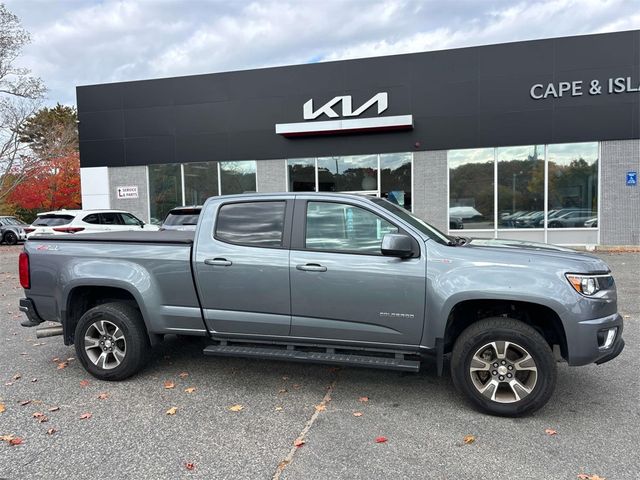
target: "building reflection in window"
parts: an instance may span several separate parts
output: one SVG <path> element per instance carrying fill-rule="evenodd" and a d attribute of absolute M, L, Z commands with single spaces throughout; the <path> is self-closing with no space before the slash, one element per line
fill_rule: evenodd
<path fill-rule="evenodd" d="M 588 143 L 558 144 L 548 146 L 547 154 L 549 159 L 548 168 L 549 203 L 548 222 L 549 228 L 572 228 L 597 227 L 598 195 L 598 142 Z"/>
<path fill-rule="evenodd" d="M 377 155 L 368 155 L 366 156 L 350 156 L 318 158 L 317 162 L 318 168 L 318 190 L 332 192 L 365 192 L 373 194 L 377 194 L 378 186 L 378 166 Z"/>
<path fill-rule="evenodd" d="M 390 201 L 411 211 L 412 207 L 412 153 L 395 153 L 393 154 L 380 154 L 380 167 L 381 185 L 380 196 Z"/>
<path fill-rule="evenodd" d="M 218 173 L 217 162 L 200 162 L 196 163 L 185 163 L 183 168 L 184 172 L 185 202 L 188 205 L 202 205 L 209 197 L 218 195 Z"/>
<path fill-rule="evenodd" d="M 233 161 L 229 162 L 220 162 L 221 191 L 221 195 L 233 194 L 237 194 L 256 191 L 256 161 Z"/>
<path fill-rule="evenodd" d="M 148 166 L 149 178 L 150 218 L 150 223 L 158 224 L 162 222 L 170 210 L 178 206 L 182 205 L 182 192 L 181 169 L 180 164 L 164 164 L 160 165 L 152 165 Z"/>
<path fill-rule="evenodd" d="M 494 229 L 494 149 L 490 148 L 480 149 L 452 150 L 448 152 L 450 191 L 449 211 L 450 223 L 450 228 L 455 229 L 459 228 L 470 229 Z"/>
<path fill-rule="evenodd" d="M 300 191 L 303 192 L 316 191 L 315 162 L 315 158 L 302 158 L 300 159 L 290 159 L 287 163 L 288 173 L 289 191 L 296 192 Z"/>
<path fill-rule="evenodd" d="M 498 228 L 540 228 L 544 226 L 544 145 L 528 146 L 506 147 L 496 149 L 498 168 L 497 192 L 498 196 Z"/>

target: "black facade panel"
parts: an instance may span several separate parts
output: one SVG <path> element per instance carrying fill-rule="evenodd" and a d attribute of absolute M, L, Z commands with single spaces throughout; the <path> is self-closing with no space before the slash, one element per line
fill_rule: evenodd
<path fill-rule="evenodd" d="M 617 94 L 608 92 L 608 79 L 629 77 L 632 88 L 640 86 L 640 31 L 625 32 L 514 43 L 452 50 L 214 74 L 81 87 L 77 89 L 82 166 L 139 165 L 158 163 L 286 158 L 515 145 L 640 138 L 640 93 L 631 91 Z M 336 97 L 351 96 L 353 112 L 379 92 L 388 93 L 388 108 L 379 114 L 375 105 L 353 118 L 361 119 L 413 114 L 414 127 L 411 131 L 377 132 L 286 138 L 275 133 L 275 125 L 335 120 L 323 114 L 312 120 L 303 120 L 303 104 L 312 99 L 315 111 Z M 531 98 L 531 88 L 540 83 L 534 93 L 543 94 L 551 83 L 557 91 L 559 82 L 583 82 L 580 96 L 564 91 L 562 98 Z M 344 118 L 343 104 L 338 99 L 333 108 L 339 119 Z M 598 95 L 590 90 L 594 79 L 602 89 Z"/>
<path fill-rule="evenodd" d="M 115 140 L 106 140 L 80 141 L 79 150 L 82 167 L 117 166 L 126 166 L 125 157 L 124 140 L 119 139 Z"/>

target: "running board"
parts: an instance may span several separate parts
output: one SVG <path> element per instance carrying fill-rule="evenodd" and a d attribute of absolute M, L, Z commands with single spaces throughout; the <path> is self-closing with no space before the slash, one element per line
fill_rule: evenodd
<path fill-rule="evenodd" d="M 372 368 L 418 372 L 420 367 L 420 362 L 415 360 L 406 360 L 404 354 L 397 354 L 393 357 L 376 356 L 336 353 L 331 352 L 332 348 L 327 347 L 327 352 L 296 350 L 292 348 L 283 349 L 267 347 L 239 346 L 235 345 L 209 345 L 202 351 L 206 355 L 215 356 L 238 357 L 293 361 L 311 363 L 317 363 Z"/>

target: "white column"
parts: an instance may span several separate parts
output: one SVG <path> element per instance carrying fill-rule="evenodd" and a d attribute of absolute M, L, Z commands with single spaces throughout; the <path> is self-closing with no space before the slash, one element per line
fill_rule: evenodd
<path fill-rule="evenodd" d="M 81 177 L 81 187 L 82 209 L 106 209 L 111 208 L 110 203 L 109 181 L 108 172 L 108 167 L 86 167 L 81 169 L 80 173 Z"/>

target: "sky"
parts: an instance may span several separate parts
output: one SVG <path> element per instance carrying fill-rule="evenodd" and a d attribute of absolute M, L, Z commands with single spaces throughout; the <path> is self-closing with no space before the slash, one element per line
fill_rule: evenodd
<path fill-rule="evenodd" d="M 18 62 L 44 80 L 48 88 L 47 103 L 75 104 L 75 86 L 81 85 L 217 72 L 415 52 L 545 38 L 636 29 L 640 28 L 640 0 L 556 0 L 544 1 L 522 0 L 267 0 L 263 1 L 145 0 L 3 0 L 8 9 L 18 16 L 33 39 Z"/>

